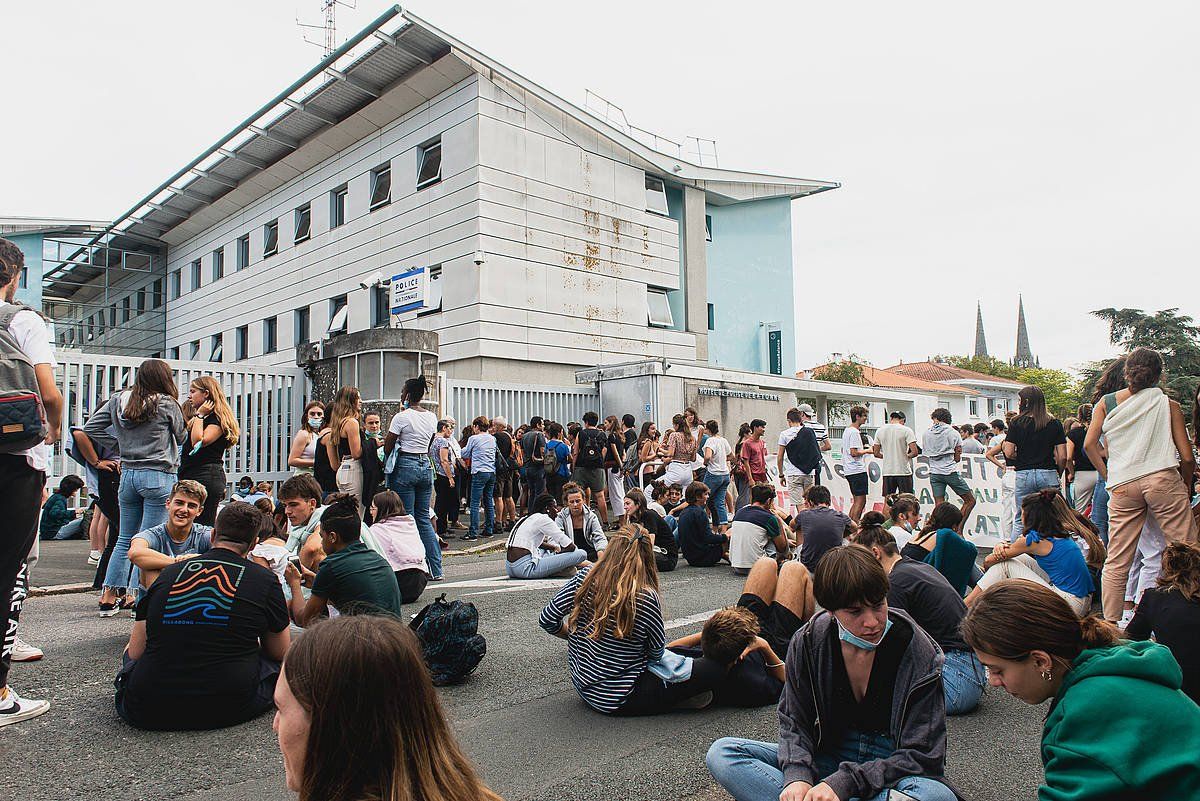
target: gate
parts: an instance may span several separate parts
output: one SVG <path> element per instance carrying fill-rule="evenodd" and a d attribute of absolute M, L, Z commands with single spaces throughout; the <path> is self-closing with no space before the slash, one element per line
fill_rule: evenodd
<path fill-rule="evenodd" d="M 466 381 L 446 378 L 445 383 L 445 413 L 456 420 L 460 428 L 480 414 L 489 417 L 504 416 L 514 429 L 535 415 L 562 423 L 580 420 L 585 411 L 599 412 L 599 392 L 591 386 L 567 387 L 530 385 L 517 387 L 496 382 Z"/>

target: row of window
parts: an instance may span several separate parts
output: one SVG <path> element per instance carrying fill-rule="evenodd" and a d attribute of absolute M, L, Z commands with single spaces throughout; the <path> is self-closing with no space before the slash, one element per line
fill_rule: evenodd
<path fill-rule="evenodd" d="M 441 141 L 439 137 L 418 148 L 418 165 L 416 189 L 420 190 L 440 182 L 442 174 L 441 165 Z M 369 211 L 374 211 L 391 203 L 391 163 L 386 162 L 371 171 Z M 295 245 L 310 240 L 312 232 L 312 205 L 310 201 L 295 209 L 292 215 L 292 241 Z M 348 186 L 344 183 L 328 192 L 330 231 L 345 224 Z M 262 259 L 268 259 L 278 253 L 280 240 L 279 218 L 263 223 L 263 242 Z M 250 265 L 250 236 L 247 232 L 237 239 L 235 247 L 235 271 L 241 271 Z M 224 247 L 213 250 L 211 254 L 209 283 L 219 280 L 225 275 Z M 190 291 L 194 291 L 204 285 L 202 259 L 195 259 L 189 264 Z M 183 294 L 182 269 L 176 269 L 169 274 L 170 299 L 177 299 Z"/>
<path fill-rule="evenodd" d="M 127 323 L 146 312 L 160 309 L 163 304 L 163 279 L 157 279 L 150 285 L 139 288 L 117 301 L 113 302 L 107 309 L 101 309 L 78 322 L 78 338 L 80 343 L 93 341 L 97 337 L 118 326 Z M 72 334 L 71 341 L 76 338 Z"/>

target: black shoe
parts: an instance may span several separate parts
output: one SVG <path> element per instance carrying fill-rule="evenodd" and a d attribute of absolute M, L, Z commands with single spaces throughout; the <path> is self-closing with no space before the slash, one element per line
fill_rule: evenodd
<path fill-rule="evenodd" d="M 460 538 L 464 541 L 476 541 L 480 538 L 477 535 L 467 534 Z"/>

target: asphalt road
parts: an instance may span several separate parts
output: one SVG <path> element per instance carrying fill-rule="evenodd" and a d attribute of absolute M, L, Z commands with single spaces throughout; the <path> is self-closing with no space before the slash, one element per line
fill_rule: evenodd
<path fill-rule="evenodd" d="M 554 588 L 495 581 L 502 567 L 495 556 L 449 558 L 447 583 L 426 590 L 426 602 L 439 592 L 473 601 L 480 610 L 481 630 L 488 640 L 488 656 L 467 684 L 441 690 L 455 730 L 489 784 L 506 799 L 561 801 L 611 799 L 725 799 L 704 768 L 703 755 L 711 741 L 726 734 L 773 740 L 777 734 L 774 708 L 685 712 L 652 718 L 612 719 L 592 712 L 579 700 L 569 682 L 564 643 L 542 632 L 535 619 Z M 125 801 L 286 801 L 294 797 L 286 790 L 269 714 L 240 727 L 213 732 L 147 733 L 127 727 L 112 711 L 112 681 L 131 622 L 127 617 L 98 619 L 94 593 L 31 598 L 22 617 L 21 636 L 46 650 L 44 661 L 14 666 L 10 682 L 26 696 L 51 699 L 52 709 L 41 718 L 0 730 L 0 799 L 35 797 L 41 799 L 115 798 Z M 1026 706 L 997 691 L 989 691 L 976 713 L 950 720 L 948 773 L 967 798 L 994 801 L 1034 798 L 1041 771 L 1037 753 L 1043 709 Z M 725 570 L 684 568 L 663 576 L 663 600 L 671 636 L 699 630 L 699 622 L 683 620 L 735 602 L 742 581 Z M 43 552 L 44 578 L 35 572 L 33 584 L 45 586 L 49 577 L 78 581 L 89 574 L 72 566 L 86 557 L 86 543 L 50 543 Z"/>

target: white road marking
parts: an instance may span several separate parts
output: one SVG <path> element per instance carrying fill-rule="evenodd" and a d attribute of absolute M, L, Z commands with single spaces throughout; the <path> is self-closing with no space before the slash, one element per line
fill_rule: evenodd
<path fill-rule="evenodd" d="M 664 629 L 669 630 L 680 628 L 694 624 L 704 622 L 721 609 L 715 609 L 664 622 Z"/>

